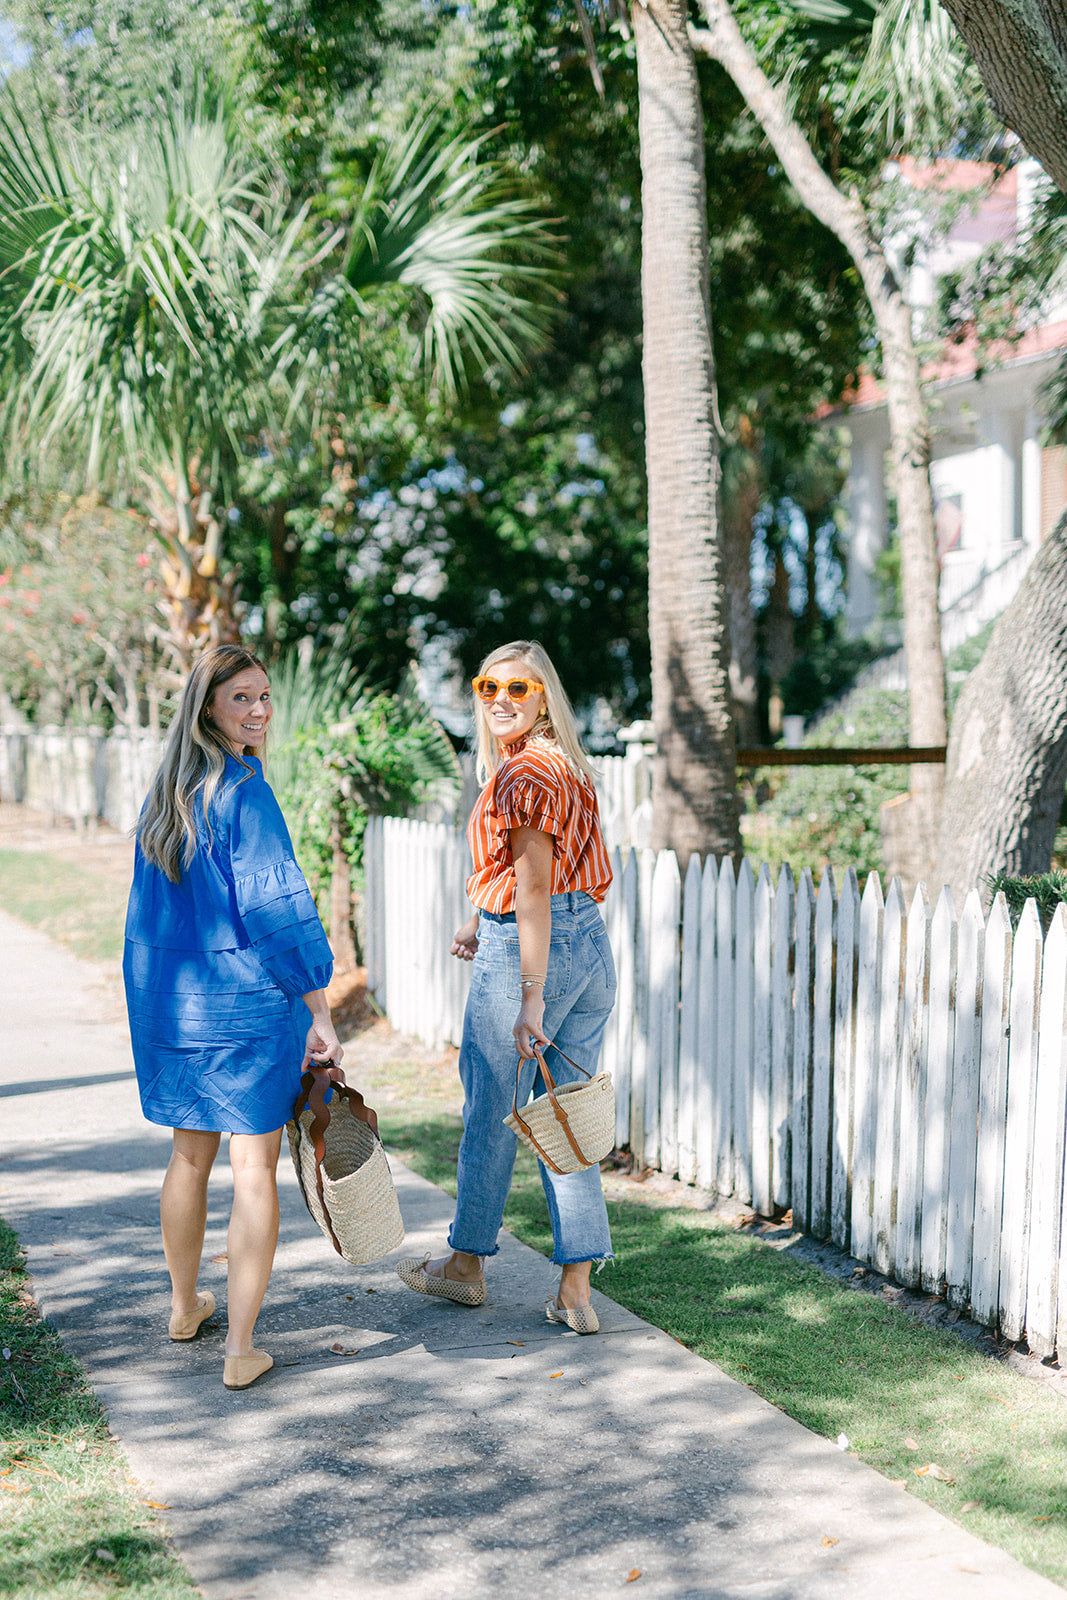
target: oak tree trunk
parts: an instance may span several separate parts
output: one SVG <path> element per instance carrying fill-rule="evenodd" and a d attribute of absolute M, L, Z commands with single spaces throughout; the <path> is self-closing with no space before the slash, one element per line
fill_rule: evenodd
<path fill-rule="evenodd" d="M 719 465 L 714 415 L 714 374 L 710 328 L 703 117 L 696 69 L 688 37 L 685 0 L 652 0 L 632 8 L 638 70 L 643 226 L 642 238 L 643 356 L 649 508 L 650 629 L 656 752 L 653 777 L 653 847 L 677 850 L 683 871 L 691 853 L 740 854 L 734 732 L 729 681 L 729 635 L 723 552 L 718 519 Z"/>
<path fill-rule="evenodd" d="M 1067 9 L 1062 0 L 943 0 L 944 7 L 966 42 L 996 110 L 1061 190 L 1067 193 Z"/>
<path fill-rule="evenodd" d="M 860 273 L 878 330 L 882 350 L 901 553 L 905 651 L 909 688 L 909 739 L 913 745 L 944 746 L 947 732 L 944 668 L 941 643 L 936 540 L 929 472 L 930 445 L 928 419 L 912 332 L 911 313 L 890 266 L 871 229 L 859 198 L 840 191 L 820 166 L 800 126 L 790 114 L 784 93 L 767 78 L 741 33 L 726 0 L 700 0 L 710 28 L 694 35 L 696 42 L 725 67 L 764 131 L 803 202 L 843 243 Z M 940 767 L 913 767 L 910 784 L 916 801 L 915 823 L 922 836 L 921 857 L 932 872 L 937 839 L 942 786 Z"/>
<path fill-rule="evenodd" d="M 992 873 L 1029 874 L 1048 870 L 1067 775 L 1067 512 L 1039 551 L 1013 600 L 998 619 L 985 652 L 963 687 L 954 715 L 948 754 L 938 877 L 962 895 Z"/>

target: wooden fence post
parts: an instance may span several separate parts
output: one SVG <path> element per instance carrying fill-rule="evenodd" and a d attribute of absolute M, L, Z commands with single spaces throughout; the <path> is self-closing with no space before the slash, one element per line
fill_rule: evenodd
<path fill-rule="evenodd" d="M 1013 940 L 1005 1150 L 1006 1154 L 1002 1221 L 999 1323 L 1005 1337 L 1015 1342 L 1024 1332 L 1033 1148 L 1034 1089 L 1037 1063 L 1042 951 L 1042 934 L 1035 901 L 1026 901 Z"/>
<path fill-rule="evenodd" d="M 809 1216 L 810 1230 L 815 1237 L 825 1240 L 830 1234 L 830 1170 L 833 1117 L 835 986 L 835 946 L 837 926 L 837 897 L 833 869 L 828 865 L 823 872 L 816 901 L 815 928 L 814 1005 L 809 1124 L 811 1145 Z"/>
<path fill-rule="evenodd" d="M 618 985 L 616 1003 L 618 1026 L 616 1097 L 616 1145 L 632 1147 L 631 1114 L 636 972 L 635 968 L 638 933 L 638 866 L 635 851 L 628 849 L 621 864 L 617 927 L 618 940 L 614 948 Z"/>
<path fill-rule="evenodd" d="M 920 1283 L 927 1292 L 940 1293 L 945 1285 L 947 1240 L 949 1159 L 954 1101 L 954 1055 L 956 1024 L 957 924 L 951 891 L 946 885 L 939 896 L 931 927 L 930 944 L 928 1040 L 926 1050 L 925 1122 L 921 1193 Z"/>
<path fill-rule="evenodd" d="M 900 1097 L 900 1054 L 907 945 L 907 916 L 900 880 L 895 877 L 890 884 L 883 915 L 882 963 L 877 1074 L 877 1114 L 875 1135 L 874 1232 L 874 1264 L 879 1272 L 891 1273 L 894 1258 Z"/>
<path fill-rule="evenodd" d="M 755 886 L 751 864 L 746 857 L 738 872 L 735 909 L 734 1034 L 732 1102 L 733 1192 L 743 1204 L 750 1204 L 752 1197 L 751 1116 L 753 1058 L 754 942 Z"/>
<path fill-rule="evenodd" d="M 878 873 L 869 873 L 861 901 L 857 968 L 855 1049 L 853 1083 L 853 1130 L 851 1208 L 851 1254 L 866 1262 L 874 1259 L 874 1206 L 880 1013 L 884 903 Z"/>
<path fill-rule="evenodd" d="M 931 914 L 924 883 L 917 885 L 908 918 L 903 1026 L 900 1042 L 900 1094 L 895 1275 L 905 1286 L 914 1287 L 919 1283 L 922 1199 L 922 1168 L 925 1133 L 926 1081 L 926 1053 L 928 1030 L 930 938 Z"/>
<path fill-rule="evenodd" d="M 1031 1351 L 1041 1359 L 1052 1355 L 1056 1350 L 1058 1285 L 1064 1158 L 1064 1119 L 1067 1102 L 1067 907 L 1060 903 L 1045 940 L 1042 965 L 1039 1042 L 1034 1097 L 1033 1168 L 1029 1226 L 1026 1309 L 1026 1336 Z"/>
<path fill-rule="evenodd" d="M 638 856 L 636 933 L 634 968 L 634 1010 L 631 1065 L 630 1124 L 634 1171 L 638 1172 L 648 1163 L 646 1151 L 646 1101 L 650 1046 L 649 959 L 651 922 L 652 881 L 656 858 L 651 850 L 643 849 Z"/>
<path fill-rule="evenodd" d="M 1012 933 L 1005 895 L 1001 892 L 995 897 L 986 926 L 982 968 L 982 1014 L 973 1237 L 970 1294 L 973 1318 L 987 1325 L 996 1325 L 1000 1303 L 999 1288 L 1005 1158 L 1012 952 Z"/>
<path fill-rule="evenodd" d="M 975 1189 L 978 1140 L 983 993 L 984 921 L 979 893 L 973 889 L 967 896 L 959 923 L 957 943 L 956 993 L 946 1231 L 946 1297 L 951 1308 L 962 1309 L 966 1306 L 971 1282 L 972 1246 L 975 1223 Z"/>
<path fill-rule="evenodd" d="M 775 895 L 768 867 L 764 862 L 761 866 L 755 892 L 754 921 L 753 1012 L 751 1121 L 751 1168 L 753 1209 L 762 1215 L 770 1216 L 773 1210 L 771 1108 L 773 1029 L 773 946 Z"/>
<path fill-rule="evenodd" d="M 656 858 L 652 886 L 652 916 L 649 952 L 650 988 L 650 1055 L 646 1072 L 646 1161 L 672 1176 L 678 1171 L 678 1079 L 681 881 L 677 858 L 673 851 L 661 851 Z"/>
<path fill-rule="evenodd" d="M 830 1237 L 837 1246 L 847 1250 L 850 1242 L 853 1168 L 854 1088 L 858 983 L 858 946 L 861 903 L 855 869 L 850 866 L 846 872 L 838 901 L 832 1099 L 832 1131 L 830 1161 Z"/>
<path fill-rule="evenodd" d="M 770 1092 L 771 1176 L 772 1201 L 775 1208 L 788 1209 L 792 1204 L 792 1114 L 793 1092 L 795 947 L 796 892 L 791 868 L 786 863 L 780 871 L 774 906 L 772 984 L 772 1047 Z"/>
<path fill-rule="evenodd" d="M 725 856 L 720 863 L 716 904 L 716 959 L 717 1005 L 715 1020 L 717 1044 L 714 1082 L 716 1147 L 713 1154 L 715 1177 L 714 1187 L 724 1196 L 733 1190 L 733 1061 L 735 970 L 736 891 L 733 862 Z"/>
<path fill-rule="evenodd" d="M 791 1199 L 794 1227 L 807 1232 L 811 1224 L 811 1118 L 814 1010 L 815 916 L 815 894 L 810 870 L 804 869 L 796 893 L 795 980 L 791 1139 Z"/>
<path fill-rule="evenodd" d="M 704 864 L 701 883 L 699 961 L 699 1049 L 696 1100 L 696 1168 L 698 1185 L 709 1190 L 714 1189 L 717 1174 L 718 1124 L 717 1088 L 720 1051 L 717 1023 L 718 980 L 717 973 L 717 928 L 718 868 L 714 857 L 708 855 Z"/>
<path fill-rule="evenodd" d="M 702 1042 L 700 1032 L 700 966 L 702 871 L 700 858 L 694 853 L 690 858 L 684 882 L 682 921 L 681 985 L 679 1029 L 678 1149 L 678 1176 L 682 1182 L 692 1184 L 697 1180 L 698 1074 Z"/>

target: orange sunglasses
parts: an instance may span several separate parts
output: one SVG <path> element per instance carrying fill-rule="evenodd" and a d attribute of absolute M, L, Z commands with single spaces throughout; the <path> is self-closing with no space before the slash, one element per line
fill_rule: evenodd
<path fill-rule="evenodd" d="M 484 702 L 491 702 L 496 699 L 502 689 L 509 700 L 519 705 L 532 694 L 544 692 L 544 686 L 540 681 L 523 677 L 504 680 L 481 674 L 472 680 L 472 686 L 475 694 Z"/>

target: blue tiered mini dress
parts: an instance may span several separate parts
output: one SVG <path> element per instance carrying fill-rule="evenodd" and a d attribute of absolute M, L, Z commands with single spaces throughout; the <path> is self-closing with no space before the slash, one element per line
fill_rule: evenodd
<path fill-rule="evenodd" d="M 171 1128 L 250 1134 L 276 1131 L 289 1118 L 300 1087 L 300 1069 L 310 1016 L 301 996 L 326 986 L 332 973 L 332 955 L 309 889 L 296 861 L 286 823 L 256 757 L 227 758 L 225 774 L 211 806 L 211 837 L 198 812 L 198 849 L 176 885 L 146 860 L 138 846 L 127 918 L 123 968 L 135 1065 L 144 1117 Z"/>

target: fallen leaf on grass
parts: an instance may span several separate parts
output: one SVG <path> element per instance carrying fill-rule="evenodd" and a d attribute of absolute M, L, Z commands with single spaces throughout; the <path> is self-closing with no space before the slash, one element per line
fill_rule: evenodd
<path fill-rule="evenodd" d="M 964 1503 L 960 1508 L 961 1513 L 966 1513 L 980 1509 L 980 1503 L 972 1500 Z"/>
<path fill-rule="evenodd" d="M 142 1504 L 152 1509 L 172 1509 L 172 1505 L 164 1503 L 151 1501 L 144 1501 Z"/>
<path fill-rule="evenodd" d="M 955 1480 L 946 1470 L 936 1463 L 929 1463 L 913 1470 L 917 1476 L 929 1477 L 948 1484 L 953 1484 Z"/>
<path fill-rule="evenodd" d="M 85 1439 L 78 1439 L 75 1443 L 74 1448 L 76 1453 L 83 1453 L 87 1450 L 88 1446 Z"/>
<path fill-rule="evenodd" d="M 30 1492 L 28 1487 L 19 1485 L 12 1482 L 2 1482 L 0 1486 L 3 1490 L 23 1494 Z"/>
<path fill-rule="evenodd" d="M 633 1568 L 629 1573 L 625 1581 L 631 1583 L 639 1579 L 642 1575 L 641 1569 Z"/>
<path fill-rule="evenodd" d="M 1053 1519 L 1050 1515 L 1035 1517 L 1032 1519 L 1034 1523 L 1044 1523 Z"/>
<path fill-rule="evenodd" d="M 906 1448 L 911 1451 L 918 1451 L 920 1447 L 918 1443 L 913 1439 L 907 1436 L 903 1441 Z"/>
<path fill-rule="evenodd" d="M 825 1547 L 831 1547 L 837 1545 L 840 1540 L 836 1537 L 827 1535 L 823 1535 L 822 1540 L 822 1545 Z"/>

